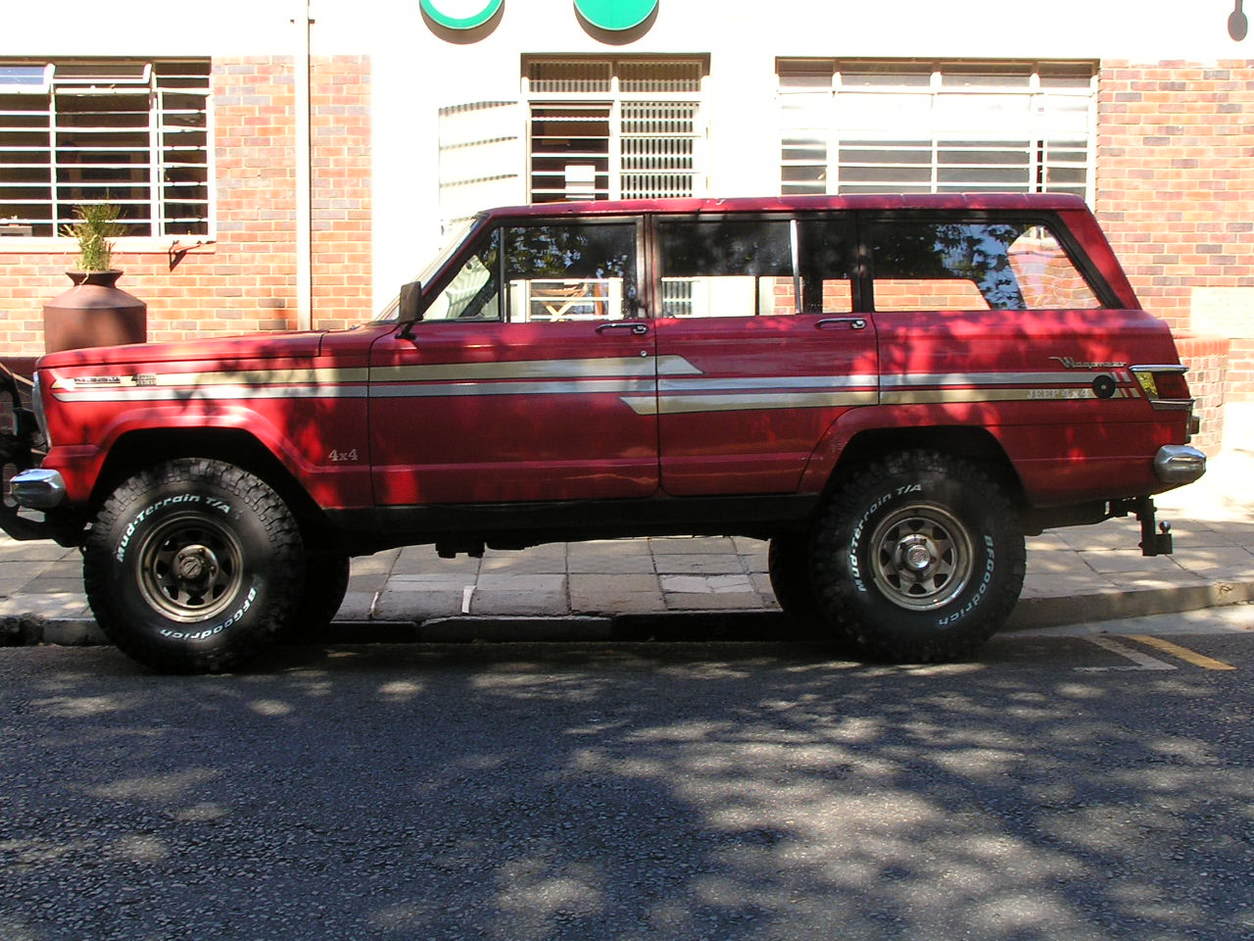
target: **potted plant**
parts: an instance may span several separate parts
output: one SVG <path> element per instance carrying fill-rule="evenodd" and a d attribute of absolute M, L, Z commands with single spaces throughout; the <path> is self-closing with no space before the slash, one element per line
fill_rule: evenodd
<path fill-rule="evenodd" d="M 146 304 L 115 286 L 123 271 L 111 267 L 114 239 L 125 231 L 118 221 L 119 207 L 108 203 L 81 204 L 75 208 L 76 222 L 62 227 L 62 234 L 77 241 L 79 253 L 79 269 L 65 272 L 74 285 L 44 306 L 45 352 L 88 347 L 144 342 L 146 338 Z"/>
<path fill-rule="evenodd" d="M 115 205 L 107 203 L 99 203 L 75 206 L 76 223 L 62 226 L 62 235 L 76 239 L 80 254 L 78 271 L 70 275 L 73 280 L 75 274 L 91 274 L 116 270 L 110 268 L 113 246 L 112 240 L 123 233 L 123 226 L 117 222 L 119 211 Z"/>

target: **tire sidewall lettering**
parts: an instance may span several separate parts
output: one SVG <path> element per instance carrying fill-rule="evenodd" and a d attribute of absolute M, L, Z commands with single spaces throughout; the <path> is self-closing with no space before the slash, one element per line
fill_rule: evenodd
<path fill-rule="evenodd" d="M 896 487 L 874 499 L 853 528 L 851 535 L 847 560 L 850 576 L 857 591 L 869 595 L 869 590 L 862 575 L 859 554 L 861 537 L 867 523 L 873 515 L 895 498 L 923 492 L 923 482 L 916 481 Z"/>
<path fill-rule="evenodd" d="M 231 502 L 202 490 L 170 494 L 154 500 L 139 508 L 120 529 L 112 560 L 129 572 L 142 563 L 132 550 L 144 542 L 143 534 L 171 513 L 188 512 L 205 516 L 220 516 L 243 539 L 244 534 L 240 527 L 248 528 L 246 513 L 242 515 Z M 220 615 L 212 621 L 181 625 L 159 617 L 150 627 L 154 637 L 166 643 L 180 645 L 210 646 L 243 622 L 250 611 L 256 608 L 262 584 L 255 580 L 246 588 L 240 586 L 237 601 L 225 616 Z M 146 602 L 137 597 L 133 602 L 137 607 L 135 616 L 142 620 L 152 615 Z M 116 589 L 129 595 L 132 577 L 128 575 Z"/>
<path fill-rule="evenodd" d="M 132 518 L 123 529 L 114 554 L 115 560 L 120 563 L 125 562 L 127 552 L 135 534 L 143 523 L 159 511 L 171 507 L 180 507 L 190 505 L 195 505 L 221 513 L 229 518 L 232 511 L 231 505 L 223 500 L 197 493 L 185 493 L 169 496 L 147 506 Z"/>
<path fill-rule="evenodd" d="M 985 562 L 981 576 L 975 591 L 965 605 L 957 612 L 937 619 L 936 627 L 948 627 L 977 610 L 985 598 L 992 583 L 996 569 L 996 555 L 994 541 L 990 535 L 984 534 L 983 539 L 985 553 Z"/>
<path fill-rule="evenodd" d="M 257 589 L 253 584 L 249 589 L 242 603 L 234 612 L 221 622 L 208 628 L 201 630 L 189 632 L 176 631 L 162 628 L 159 632 L 161 636 L 169 640 L 182 641 L 202 641 L 222 633 L 241 620 L 246 612 L 251 608 L 257 596 Z"/>
<path fill-rule="evenodd" d="M 864 545 L 864 535 L 873 525 L 873 520 L 891 508 L 894 501 L 908 502 L 911 498 L 928 497 L 952 510 L 969 528 L 971 517 L 960 498 L 956 501 L 937 494 L 926 482 L 915 480 L 881 492 L 873 498 L 860 515 L 850 531 L 846 560 L 850 582 L 864 605 L 893 604 L 874 590 L 864 570 L 870 548 Z M 977 557 L 974 561 L 979 573 L 963 591 L 960 597 L 949 605 L 949 613 L 937 616 L 930 612 L 926 614 L 935 628 L 950 628 L 977 612 L 986 600 L 996 575 L 997 567 L 996 542 L 991 534 L 974 529 L 971 534 L 977 544 Z M 910 612 L 900 608 L 896 614 L 909 616 Z"/>

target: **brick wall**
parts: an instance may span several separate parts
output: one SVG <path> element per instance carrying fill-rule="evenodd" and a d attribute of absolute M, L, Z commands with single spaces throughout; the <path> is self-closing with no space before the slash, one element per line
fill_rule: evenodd
<path fill-rule="evenodd" d="M 1254 401 L 1254 339 L 1243 338 L 1232 340 L 1226 387 L 1228 398 L 1233 401 Z M 1250 317 L 1254 317 L 1253 311 Z"/>
<path fill-rule="evenodd" d="M 1187 376 L 1190 392 L 1195 400 L 1194 412 L 1201 420 L 1200 433 L 1190 442 L 1212 456 L 1219 452 L 1222 439 L 1223 419 L 1223 406 L 1226 399 L 1226 385 L 1231 341 L 1225 338 L 1197 337 L 1177 335 L 1175 339 L 1180 359 L 1190 368 Z"/>
<path fill-rule="evenodd" d="M 1096 211 L 1144 306 L 1180 331 L 1191 328 L 1190 296 L 1194 287 L 1254 288 L 1254 178 L 1249 159 L 1254 150 L 1254 60 L 1230 60 L 1211 65 L 1174 61 L 1148 64 L 1103 60 L 1100 78 Z M 1230 398 L 1254 398 L 1254 342 L 1231 343 Z"/>
<path fill-rule="evenodd" d="M 371 161 L 370 142 L 370 71 L 367 57 L 338 57 L 326 60 L 314 59 L 311 71 L 313 317 L 315 325 L 332 330 L 360 323 L 372 316 Z"/>
<path fill-rule="evenodd" d="M 294 83 L 290 57 L 263 57 L 212 61 L 217 243 L 188 252 L 173 265 L 165 249 L 142 253 L 116 252 L 113 264 L 126 272 L 119 285 L 149 304 L 149 339 L 160 341 L 295 327 Z M 364 56 L 315 60 L 311 68 L 314 324 L 321 327 L 339 327 L 366 319 L 371 313 L 369 62 Z M 75 254 L 69 253 L 0 254 L 0 348 L 6 356 L 42 353 L 42 305 L 70 285 L 62 272 L 74 266 Z"/>

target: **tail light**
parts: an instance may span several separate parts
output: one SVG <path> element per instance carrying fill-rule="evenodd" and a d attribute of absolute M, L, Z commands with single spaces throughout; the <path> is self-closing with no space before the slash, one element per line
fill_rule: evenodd
<path fill-rule="evenodd" d="M 1131 370 L 1152 406 L 1158 409 L 1191 409 L 1193 404 L 1185 377 L 1186 365 L 1133 365 Z"/>

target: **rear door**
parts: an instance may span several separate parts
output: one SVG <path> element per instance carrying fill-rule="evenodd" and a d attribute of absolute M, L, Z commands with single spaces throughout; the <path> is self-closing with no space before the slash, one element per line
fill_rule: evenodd
<path fill-rule="evenodd" d="M 871 315 L 857 312 L 854 300 L 854 228 L 850 216 L 830 214 L 795 217 L 741 214 L 657 217 L 654 236 L 660 315 L 656 321 L 659 362 L 684 363 L 684 374 L 659 376 L 657 400 L 662 488 L 673 495 L 795 492 L 809 456 L 827 428 L 849 408 L 877 402 L 877 348 Z"/>
<path fill-rule="evenodd" d="M 652 409 L 634 408 L 626 401 L 655 396 L 655 351 L 652 325 L 643 318 L 638 289 L 639 223 L 629 218 L 588 222 L 571 220 L 504 223 L 480 235 L 456 272 L 432 288 L 424 318 L 410 329 L 384 337 L 372 347 L 370 370 L 370 420 L 376 501 L 382 505 L 628 498 L 652 495 L 658 487 L 656 416 Z"/>

